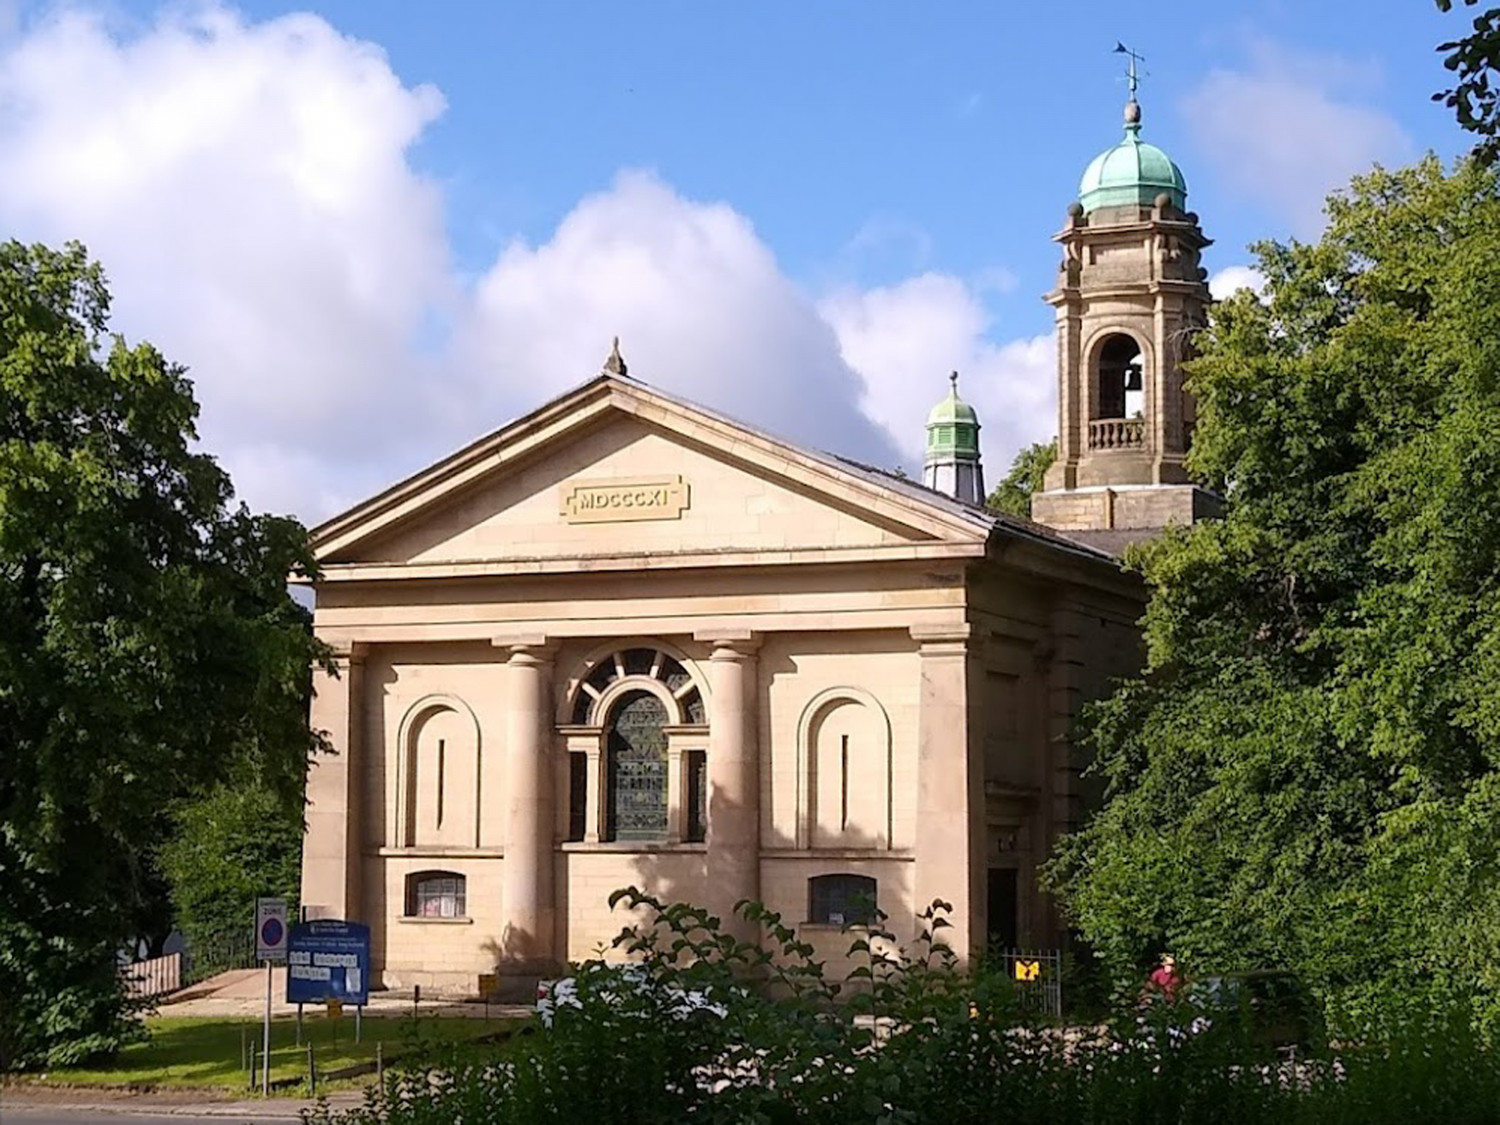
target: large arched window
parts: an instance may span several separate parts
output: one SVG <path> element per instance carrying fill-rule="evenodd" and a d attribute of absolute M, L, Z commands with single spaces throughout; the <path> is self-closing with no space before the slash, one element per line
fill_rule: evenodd
<path fill-rule="evenodd" d="M 607 830 L 608 838 L 620 841 L 663 842 L 668 838 L 668 774 L 666 725 L 670 722 L 665 704 L 649 690 L 635 690 L 621 696 L 611 714 L 607 730 L 608 815 Z"/>
<path fill-rule="evenodd" d="M 599 722 L 596 712 L 600 702 L 612 684 L 628 677 L 648 677 L 666 686 L 680 709 L 683 723 L 702 724 L 706 721 L 704 701 L 698 686 L 679 660 L 659 649 L 639 647 L 626 649 L 609 654 L 593 665 L 580 684 L 573 705 L 572 722 L 579 725 Z"/>

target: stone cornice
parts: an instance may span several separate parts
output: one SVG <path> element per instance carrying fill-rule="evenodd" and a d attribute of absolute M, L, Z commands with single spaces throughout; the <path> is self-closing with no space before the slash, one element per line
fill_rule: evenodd
<path fill-rule="evenodd" d="M 489 579 L 531 575 L 554 575 L 597 572 L 803 565 L 837 565 L 973 558 L 985 556 L 985 542 L 949 543 L 935 542 L 854 547 L 631 553 L 558 557 L 523 557 L 447 562 L 325 564 L 317 583 L 302 580 L 301 584 L 359 581 L 408 581 L 420 579 Z"/>

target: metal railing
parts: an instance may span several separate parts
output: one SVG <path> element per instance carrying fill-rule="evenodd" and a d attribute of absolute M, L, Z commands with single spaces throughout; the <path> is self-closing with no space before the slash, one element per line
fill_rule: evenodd
<path fill-rule="evenodd" d="M 1094 420 L 1089 423 L 1089 449 L 1096 450 L 1127 449 L 1144 447 L 1145 441 L 1144 419 L 1139 418 Z"/>
<path fill-rule="evenodd" d="M 193 984 L 227 970 L 256 967 L 254 933 L 248 929 L 241 933 L 223 934 L 209 941 L 190 942 L 186 951 L 183 984 Z"/>
<path fill-rule="evenodd" d="M 1062 1013 L 1062 954 L 1057 950 L 993 949 L 989 954 L 1004 967 L 1006 976 L 1013 984 L 1022 1010 L 1060 1020 Z"/>

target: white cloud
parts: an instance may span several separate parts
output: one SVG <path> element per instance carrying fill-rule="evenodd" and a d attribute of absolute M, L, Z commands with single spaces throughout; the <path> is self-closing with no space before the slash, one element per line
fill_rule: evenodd
<path fill-rule="evenodd" d="M 1208 285 L 1212 296 L 1216 299 L 1225 299 L 1241 288 L 1248 288 L 1259 294 L 1266 283 L 1265 277 L 1255 268 L 1244 265 L 1232 265 L 1219 270 L 1208 279 Z"/>
<path fill-rule="evenodd" d="M 997 344 L 988 341 L 989 319 L 974 289 L 955 277 L 929 273 L 889 287 L 833 293 L 820 304 L 824 316 L 836 330 L 844 359 L 865 377 L 864 411 L 894 435 L 909 462 L 920 466 L 926 414 L 946 393 L 948 372 L 960 371 L 960 393 L 978 410 L 987 485 L 999 480 L 1020 446 L 1052 437 L 1056 426 L 1056 366 L 1054 337 L 1050 334 Z"/>
<path fill-rule="evenodd" d="M 781 274 L 768 247 L 757 238 L 749 222 L 727 205 L 686 201 L 648 173 L 623 173 L 609 190 L 580 201 L 546 244 L 508 247 L 480 282 L 457 346 L 461 365 L 471 382 L 467 401 L 493 403 L 489 416 L 519 412 L 597 370 L 615 333 L 633 375 L 796 441 L 892 467 L 898 455 L 889 435 L 859 410 L 860 378 L 842 361 L 833 332 L 803 295 Z"/>
<path fill-rule="evenodd" d="M 79 10 L 43 20 L 0 48 L 0 224 L 24 240 L 83 239 L 110 272 L 116 328 L 190 366 L 202 407 L 201 434 L 251 504 L 319 520 L 597 372 L 612 335 L 619 333 L 634 375 L 792 439 L 883 465 L 919 466 L 923 423 L 953 366 L 964 372 L 963 393 L 981 409 L 990 476 L 997 479 L 1015 446 L 1052 433 L 1051 337 L 993 346 L 979 294 L 1011 282 L 1000 269 L 967 283 L 931 273 L 885 289 L 841 291 L 819 305 L 785 277 L 749 222 L 726 204 L 686 200 L 649 173 L 622 173 L 609 188 L 579 202 L 544 242 L 509 246 L 474 284 L 459 282 L 449 254 L 441 189 L 414 169 L 409 151 L 444 107 L 436 89 L 403 83 L 378 47 L 342 35 L 316 15 L 291 15 L 256 24 L 214 4 L 168 10 L 151 25 L 127 32 Z"/>
<path fill-rule="evenodd" d="M 96 15 L 73 11 L 42 22 L 0 55 L 0 221 L 20 238 L 52 241 L 79 237 L 106 266 L 115 298 L 115 325 L 190 367 L 203 408 L 200 428 L 205 445 L 221 457 L 249 499 L 260 505 L 315 511 L 374 486 L 390 475 L 386 452 L 433 423 L 410 344 L 430 306 L 448 298 L 449 284 L 439 191 L 410 168 L 404 154 L 444 104 L 434 88 L 404 86 L 378 48 L 343 37 L 319 18 L 297 14 L 251 26 L 221 7 L 174 11 L 134 38 L 120 38 Z"/>
<path fill-rule="evenodd" d="M 1413 141 L 1393 117 L 1368 103 L 1379 80 L 1375 69 L 1333 56 L 1316 56 L 1294 53 L 1262 39 L 1251 38 L 1247 44 L 1248 62 L 1239 69 L 1215 69 L 1182 100 L 1181 108 L 1195 140 L 1220 179 L 1241 196 L 1267 204 L 1283 218 L 1298 236 L 1313 237 L 1323 228 L 1322 207 L 1327 195 L 1376 162 L 1402 162 L 1413 154 Z"/>

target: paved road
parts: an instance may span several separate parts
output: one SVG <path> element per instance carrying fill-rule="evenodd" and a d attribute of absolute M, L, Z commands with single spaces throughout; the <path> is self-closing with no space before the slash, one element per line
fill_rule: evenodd
<path fill-rule="evenodd" d="M 166 1101 L 150 1095 L 126 1096 L 104 1099 L 69 1098 L 53 1093 L 41 1097 L 17 1096 L 8 1091 L 0 1095 L 0 1125 L 171 1125 L 298 1125 L 300 1109 L 312 1103 L 296 1098 L 274 1099 L 268 1102 L 244 1101 L 196 1102 L 190 1099 Z M 334 1107 L 341 1108 L 359 1104 L 359 1096 L 343 1092 L 333 1096 Z"/>
<path fill-rule="evenodd" d="M 0 1125 L 252 1125 L 286 1125 L 295 1119 L 282 1116 L 241 1117 L 219 1114 L 208 1116 L 188 1114 L 152 1115 L 124 1111 L 93 1109 L 69 1109 L 54 1107 L 0 1109 Z"/>

